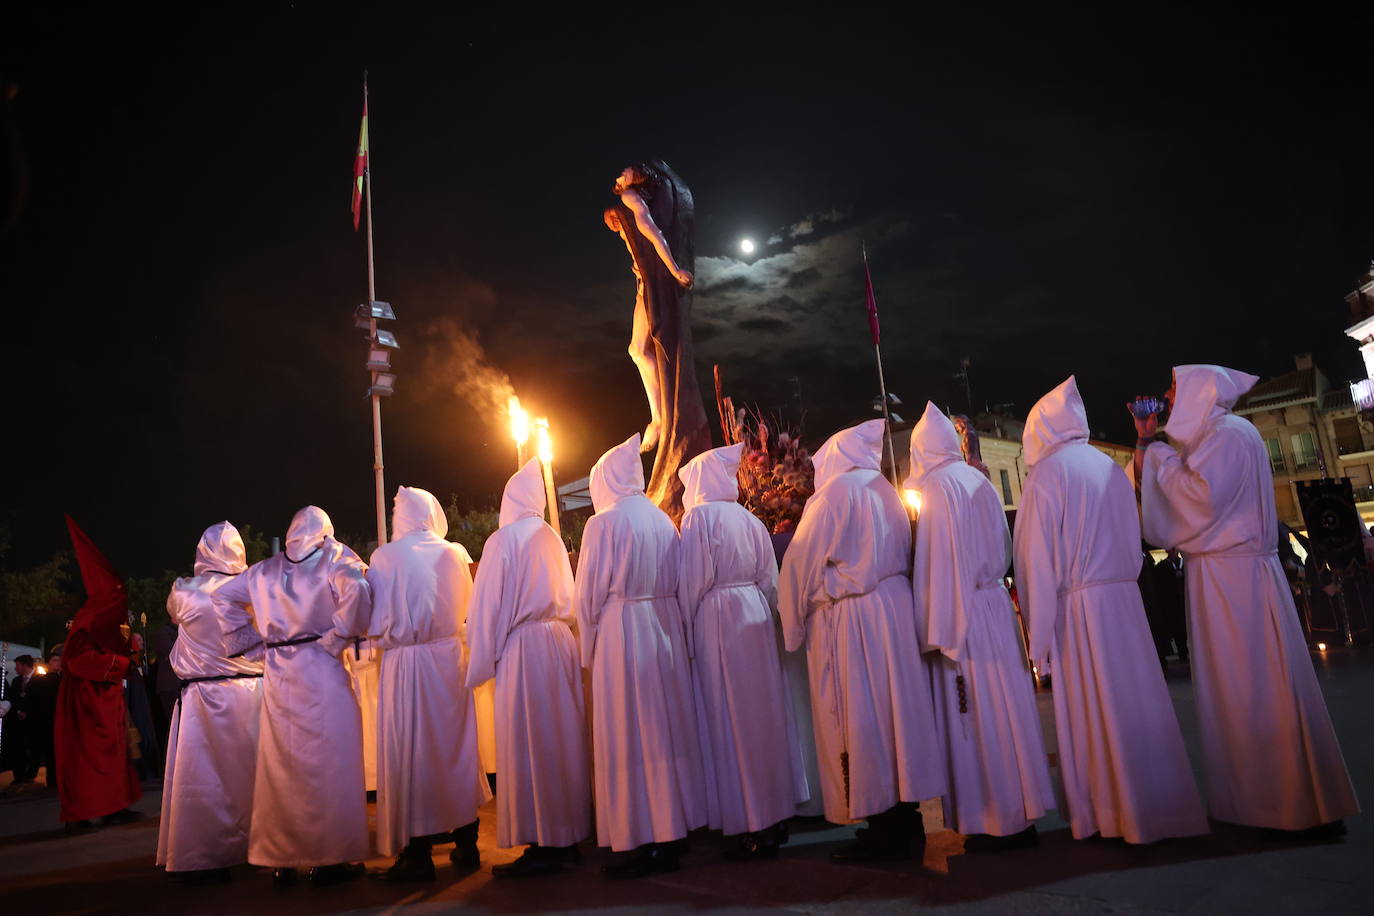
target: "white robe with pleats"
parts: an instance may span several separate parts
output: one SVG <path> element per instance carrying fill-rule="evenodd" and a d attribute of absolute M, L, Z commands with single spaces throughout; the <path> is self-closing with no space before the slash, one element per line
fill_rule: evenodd
<path fill-rule="evenodd" d="M 1359 808 L 1276 549 L 1277 520 L 1269 455 L 1256 427 L 1228 410 L 1255 381 L 1254 376 L 1210 365 L 1176 368 L 1177 396 L 1167 430 L 1183 450 L 1159 442 L 1148 447 L 1142 479 L 1142 502 L 1146 539 L 1161 547 L 1178 547 L 1187 560 L 1186 591 L 1192 675 L 1203 748 L 1209 815 L 1222 822 L 1296 831 L 1355 815 Z"/>
<path fill-rule="evenodd" d="M 921 493 L 921 509 L 916 530 L 913 579 L 919 633 L 931 667 L 935 708 L 946 754 L 950 784 L 944 799 L 945 823 L 960 833 L 1005 836 L 1023 831 L 1055 804 L 1028 661 L 1021 642 L 1015 610 L 1002 580 L 1010 565 L 1010 536 L 1002 503 L 987 477 L 964 461 L 954 425 L 931 403 L 911 435 L 912 472 L 903 486 Z"/>
<path fill-rule="evenodd" d="M 1141 563 L 1140 528 L 1131 484 L 1119 466 L 1088 443 L 1087 418 L 1072 377 L 1034 405 L 1025 428 L 1025 451 L 1031 466 L 1016 519 L 1014 546 L 1017 589 L 1030 633 L 1032 659 L 1052 676 L 1059 760 L 1072 836 L 1083 839 L 1095 833 L 1136 843 L 1207 833 L 1208 827 L 1179 726 L 1151 638 L 1137 581 Z"/>
<path fill-rule="evenodd" d="M 576 579 L 576 609 L 583 666 L 592 672 L 594 777 L 598 842 L 619 851 L 680 839 L 707 821 L 703 770 L 698 741 L 684 621 L 677 599 L 680 554 L 679 535 L 670 518 L 644 496 L 638 435 L 604 454 L 593 469 L 589 482 L 596 513 L 586 524 Z"/>
<path fill-rule="evenodd" d="M 687 620 L 699 733 L 701 740 L 710 827 L 730 835 L 767 829 L 793 815 L 809 795 L 790 697 L 779 657 L 776 599 L 777 565 L 765 525 L 738 503 L 737 471 L 742 446 L 736 445 L 698 455 L 679 472 L 685 486 L 684 505 L 688 507 L 681 522 L 682 562 L 678 588 L 679 604 Z"/>
<path fill-rule="evenodd" d="M 472 585 L 467 551 L 444 538 L 448 524 L 436 499 L 424 489 L 400 487 L 393 512 L 393 540 L 374 552 L 368 574 L 375 601 L 370 629 L 382 651 L 378 695 L 378 773 L 377 838 L 379 853 L 396 856 L 412 838 L 447 832 L 476 820 L 478 808 L 491 796 L 478 756 L 475 708 L 463 664 L 463 637 Z"/>
<path fill-rule="evenodd" d="M 500 527 L 484 544 L 468 617 L 470 656 L 467 684 L 493 683 L 496 761 L 500 772 L 497 796 L 497 845 L 505 847 L 534 843 L 552 847 L 573 846 L 591 833 L 591 780 L 584 700 L 577 642 L 573 632 L 573 577 L 565 545 L 542 517 L 545 504 L 544 482 L 537 458 L 533 458 L 510 479 L 503 495 Z"/>

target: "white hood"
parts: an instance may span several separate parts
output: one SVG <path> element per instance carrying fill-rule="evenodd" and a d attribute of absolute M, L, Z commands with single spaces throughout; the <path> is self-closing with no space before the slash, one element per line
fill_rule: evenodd
<path fill-rule="evenodd" d="M 395 541 L 409 534 L 419 531 L 429 531 L 442 539 L 446 537 L 448 529 L 447 517 L 436 497 L 425 489 L 400 486 L 394 499 L 393 507 L 391 540 Z"/>
<path fill-rule="evenodd" d="M 643 468 L 640 456 L 640 434 L 636 433 L 624 442 L 609 450 L 598 459 L 591 472 L 589 487 L 595 512 L 600 512 L 609 508 L 624 496 L 642 494 L 645 486 Z"/>
<path fill-rule="evenodd" d="M 880 470 L 885 420 L 875 419 L 835 433 L 812 457 L 815 474 L 814 486 L 817 491 L 836 476 L 854 469 Z"/>
<path fill-rule="evenodd" d="M 1086 442 L 1089 437 L 1089 428 L 1085 409 L 1076 384 L 1076 377 L 1072 376 L 1045 395 L 1034 405 L 1029 413 L 1023 433 L 1023 444 L 1027 465 L 1032 466 L 1063 445 L 1073 442 Z"/>
<path fill-rule="evenodd" d="M 743 442 L 709 450 L 695 457 L 678 471 L 685 488 L 683 501 L 685 509 L 689 509 L 709 501 L 736 502 L 739 496 L 738 470 L 742 455 Z"/>
<path fill-rule="evenodd" d="M 319 547 L 326 539 L 333 536 L 334 528 L 328 515 L 320 507 L 308 506 L 296 512 L 288 529 L 285 550 L 288 559 L 294 562 L 299 562 Z"/>
<path fill-rule="evenodd" d="M 244 571 L 247 567 L 244 544 L 237 529 L 229 521 L 222 521 L 206 529 L 197 546 L 193 572 L 194 576 L 201 576 L 208 572 L 218 572 L 235 575 Z"/>
<path fill-rule="evenodd" d="M 525 517 L 534 517 L 543 518 L 547 502 L 542 467 L 537 456 L 529 459 L 508 481 L 504 488 L 500 510 L 499 524 L 502 528 Z"/>
<path fill-rule="evenodd" d="M 905 488 L 919 489 L 920 482 L 931 472 L 953 461 L 963 461 L 961 438 L 952 421 L 929 400 L 923 415 L 912 431 L 910 447 L 910 472 L 904 483 Z"/>
<path fill-rule="evenodd" d="M 1236 402 L 1258 382 L 1258 376 L 1215 365 L 1185 365 L 1174 368 L 1175 398 L 1165 430 L 1170 437 L 1188 447 L 1193 446 L 1217 419 L 1229 412 Z"/>

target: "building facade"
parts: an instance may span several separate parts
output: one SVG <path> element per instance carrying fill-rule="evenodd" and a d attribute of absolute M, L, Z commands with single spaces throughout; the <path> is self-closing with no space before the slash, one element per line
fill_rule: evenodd
<path fill-rule="evenodd" d="M 1361 516 L 1367 524 L 1374 519 L 1374 426 L 1353 400 L 1351 385 L 1332 386 L 1325 374 L 1315 365 L 1310 354 L 1298 354 L 1293 372 L 1259 382 L 1235 407 L 1235 413 L 1252 421 L 1265 441 L 1274 478 L 1276 507 L 1279 519 L 1296 530 L 1305 528 L 1297 495 L 1297 482 L 1330 476 L 1350 479 Z"/>

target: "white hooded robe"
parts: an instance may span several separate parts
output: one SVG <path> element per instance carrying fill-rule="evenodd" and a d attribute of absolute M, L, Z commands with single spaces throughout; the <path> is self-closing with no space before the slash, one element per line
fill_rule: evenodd
<path fill-rule="evenodd" d="M 426 490 L 401 486 L 394 500 L 391 542 L 373 552 L 367 576 L 373 595 L 371 630 L 382 650 L 378 695 L 378 772 L 377 845 L 383 855 L 398 855 L 410 839 L 447 832 L 477 820 L 477 810 L 491 795 L 479 761 L 474 700 L 464 681 L 463 638 L 472 586 L 467 550 L 445 539 L 449 524 L 436 498 Z"/>
<path fill-rule="evenodd" d="M 473 687 L 494 679 L 495 739 L 500 778 L 497 800 L 497 844 L 503 847 L 534 843 L 552 847 L 569 847 L 589 837 L 591 830 L 591 783 L 584 700 L 577 642 L 572 629 L 574 582 L 568 554 L 561 539 L 544 520 L 545 486 L 538 458 L 531 458 L 506 484 L 501 505 L 500 526 L 484 543 L 468 619 L 470 655 L 467 683 Z"/>
<path fill-rule="evenodd" d="M 377 791 L 377 731 L 378 689 L 380 673 L 381 652 L 371 640 L 363 639 L 354 643 L 347 648 L 342 657 L 360 708 L 362 727 L 364 759 L 364 785 L 367 792 Z"/>
<path fill-rule="evenodd" d="M 1031 660 L 1053 675 L 1053 701 L 1067 814 L 1074 837 L 1122 837 L 1133 844 L 1206 833 L 1208 828 L 1175 713 L 1154 648 L 1137 583 L 1141 562 L 1140 529 L 1132 487 L 1122 468 L 1088 443 L 1088 420 L 1073 376 L 1033 406 L 1024 431 L 1025 456 L 1030 467 L 1014 529 L 1016 582 L 1023 612 L 1028 618 Z"/>
<path fill-rule="evenodd" d="M 244 547 L 238 531 L 226 520 L 207 529 L 198 543 L 192 577 L 175 581 L 166 604 L 170 620 L 180 631 L 168 659 L 174 672 L 185 683 L 172 716 L 164 776 L 157 862 L 172 872 L 225 868 L 247 862 L 262 694 L 262 662 L 225 657 L 221 626 L 213 604 L 214 592 L 246 569 Z"/>
<path fill-rule="evenodd" d="M 779 656 L 776 604 L 777 566 L 771 541 L 763 523 L 738 503 L 738 470 L 742 443 L 701 453 L 678 471 L 685 488 L 681 536 L 682 561 L 678 587 L 679 604 L 686 619 L 710 827 L 730 835 L 763 830 L 793 815 L 809 794 L 789 693 Z"/>
<path fill-rule="evenodd" d="M 1276 553 L 1276 514 L 1272 473 L 1265 444 L 1252 423 L 1229 412 L 1236 400 L 1253 386 L 1257 377 L 1217 366 L 1195 365 L 1175 368 L 1176 396 L 1166 431 L 1178 447 L 1158 442 L 1149 446 L 1142 475 L 1142 506 L 1146 539 L 1160 547 L 1178 547 L 1187 560 L 1186 592 L 1192 673 L 1203 749 L 1209 814 L 1217 820 L 1249 826 L 1293 830 L 1309 828 L 1356 814 L 1360 810 L 1310 658 L 1285 575 Z"/>
<path fill-rule="evenodd" d="M 920 652 L 910 580 L 911 524 L 895 490 L 879 471 L 884 420 L 874 420 L 835 434 L 813 457 L 816 487 L 782 563 L 779 608 L 787 651 L 807 648 L 815 732 L 826 818 L 835 823 L 846 823 L 887 811 L 899 802 L 917 802 L 940 795 L 946 787 L 943 757 L 934 722 L 929 673 Z"/>
<path fill-rule="evenodd" d="M 333 538 L 333 525 L 323 510 L 310 506 L 297 512 L 288 531 L 285 551 L 258 563 L 217 589 L 213 599 L 224 633 L 224 649 L 230 657 L 262 645 L 265 649 L 263 695 L 248 862 L 272 868 L 316 867 L 363 860 L 369 852 L 359 706 L 339 654 L 367 632 L 371 605 L 364 564 L 352 550 Z"/>
<path fill-rule="evenodd" d="M 921 494 L 921 510 L 916 529 L 913 580 L 919 634 L 930 665 L 937 722 L 944 740 L 950 787 L 944 798 L 945 823 L 960 833 L 1005 836 L 1023 831 L 1055 804 L 1029 666 L 1023 650 L 1015 610 L 1003 581 L 1011 561 L 1011 540 L 1001 499 L 985 475 L 964 461 L 956 427 L 930 402 L 911 437 L 911 472 L 904 485 Z M 958 679 L 964 680 L 962 710 Z"/>
<path fill-rule="evenodd" d="M 619 852 L 679 839 L 707 821 L 702 764 L 699 750 L 684 621 L 677 601 L 680 549 L 678 533 L 669 517 L 645 497 L 638 434 L 604 454 L 592 469 L 589 486 L 596 514 L 586 524 L 576 579 L 576 609 L 583 665 L 592 671 L 594 775 L 598 843 Z"/>

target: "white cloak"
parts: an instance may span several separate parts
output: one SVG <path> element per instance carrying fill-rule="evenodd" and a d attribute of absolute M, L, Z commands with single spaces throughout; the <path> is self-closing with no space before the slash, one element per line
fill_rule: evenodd
<path fill-rule="evenodd" d="M 381 652 L 371 640 L 363 639 L 347 647 L 342 656 L 351 684 L 360 707 L 364 760 L 364 784 L 367 791 L 372 792 L 377 790 L 377 733 L 378 688 L 380 675 Z"/>
<path fill-rule="evenodd" d="M 707 822 L 702 765 L 699 750 L 684 622 L 677 600 L 680 549 L 678 533 L 668 516 L 644 496 L 638 433 L 600 458 L 591 472 L 590 487 L 596 514 L 586 524 L 576 579 L 576 609 L 583 666 L 592 670 L 594 777 L 598 842 L 617 851 L 679 839 Z"/>
<path fill-rule="evenodd" d="M 1030 468 L 1017 516 L 1014 537 L 1016 581 L 1023 613 L 1027 616 L 1032 660 L 1052 675 L 1059 758 L 1068 816 L 1074 838 L 1122 837 L 1132 844 L 1206 833 L 1208 828 L 1177 720 L 1150 634 L 1137 581 L 1141 563 L 1140 528 L 1131 484 L 1119 466 L 1088 443 L 1088 421 L 1072 376 L 1034 405 L 1024 431 L 1025 452 Z"/>
<path fill-rule="evenodd" d="M 779 608 L 787 650 L 807 647 L 815 733 L 826 818 L 835 823 L 851 822 L 889 809 L 899 802 L 915 802 L 941 795 L 945 789 L 944 765 L 934 721 L 928 669 L 920 654 L 910 580 L 911 526 L 897 492 L 878 470 L 883 421 L 875 420 L 836 434 L 814 455 L 816 491 L 808 501 L 795 536 L 784 557 L 780 578 Z"/>
<path fill-rule="evenodd" d="M 730 835 L 763 830 L 793 815 L 809 795 L 789 692 L 780 663 L 776 614 L 777 565 L 765 525 L 738 503 L 737 471 L 743 446 L 739 444 L 702 453 L 681 469 L 686 510 L 681 523 L 682 562 L 678 587 L 679 604 L 687 621 L 697 718 L 703 758 L 709 826 Z"/>
<path fill-rule="evenodd" d="M 1023 831 L 1055 804 L 1029 665 L 1021 642 L 1015 610 L 1002 581 L 1011 563 L 1010 537 L 1002 502 L 986 476 L 963 460 L 958 432 L 946 416 L 929 402 L 911 437 L 911 473 L 904 486 L 921 493 L 921 509 L 916 529 L 913 580 L 919 634 L 930 664 L 937 722 L 943 738 L 950 786 L 944 798 L 945 824 L 961 833 L 1006 836 Z M 958 679 L 965 681 L 962 711 Z"/>
<path fill-rule="evenodd" d="M 378 760 L 377 843 L 382 855 L 397 855 L 412 838 L 448 832 L 477 820 L 477 809 L 491 797 L 478 757 L 475 709 L 471 691 L 466 687 L 463 660 L 463 635 L 472 587 L 467 550 L 446 540 L 447 520 L 437 500 L 426 490 L 401 486 L 393 503 L 392 542 L 374 551 L 367 575 L 374 596 L 371 630 L 382 649 L 378 696 Z"/>
<path fill-rule="evenodd" d="M 1146 539 L 1160 547 L 1178 547 L 1187 560 L 1186 590 L 1192 673 L 1203 749 L 1209 814 L 1218 821 L 1277 829 L 1304 829 L 1357 814 L 1359 807 L 1320 688 L 1276 548 L 1277 524 L 1272 474 L 1265 444 L 1253 425 L 1228 410 L 1254 383 L 1256 377 L 1211 365 L 1175 368 L 1177 391 L 1173 413 L 1166 430 L 1182 450 L 1160 443 L 1149 446 L 1142 475 L 1142 503 Z"/>
<path fill-rule="evenodd" d="M 272 868 L 301 868 L 353 862 L 366 858 L 369 850 L 363 768 L 361 721 L 357 700 L 339 654 L 367 631 L 372 598 L 364 577 L 366 566 L 350 548 L 333 539 L 333 526 L 324 511 L 312 506 L 300 510 L 291 522 L 284 552 L 259 562 L 215 591 L 214 604 L 224 632 L 226 654 L 232 656 L 262 644 L 266 648 L 261 719 L 248 862 Z M 313 636 L 321 638 L 292 645 L 271 645 Z"/>
<path fill-rule="evenodd" d="M 533 843 L 554 847 L 571 846 L 589 837 L 591 830 L 591 782 L 582 681 L 577 642 L 573 632 L 573 575 L 564 543 L 544 520 L 545 489 L 538 458 L 531 458 L 506 484 L 501 509 L 501 526 L 484 544 L 468 618 L 470 656 L 467 684 L 494 683 L 496 761 L 500 772 L 497 797 L 497 845 L 504 847 Z"/>
<path fill-rule="evenodd" d="M 176 676 L 186 682 L 172 716 L 164 776 L 157 862 L 173 872 L 225 868 L 247 862 L 262 692 L 262 664 L 258 661 L 225 657 L 220 623 L 212 602 L 215 591 L 246 569 L 243 544 L 237 531 L 228 521 L 207 528 L 198 545 L 193 577 L 176 580 L 166 604 L 171 622 L 181 629 L 168 659 Z"/>

